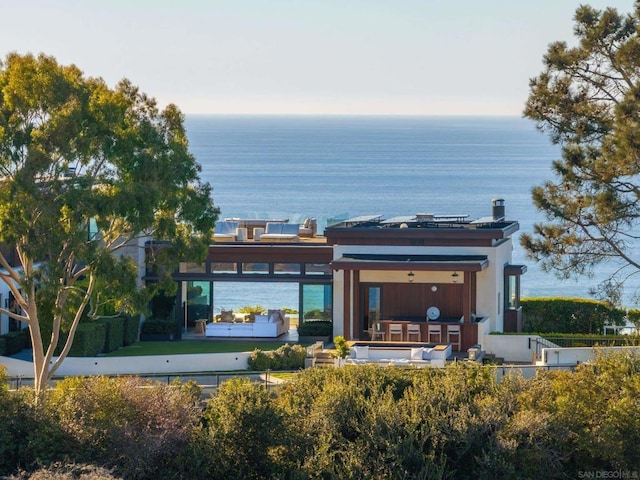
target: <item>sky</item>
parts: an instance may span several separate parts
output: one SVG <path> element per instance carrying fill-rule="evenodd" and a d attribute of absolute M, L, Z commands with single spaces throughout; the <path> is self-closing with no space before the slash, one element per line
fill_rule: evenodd
<path fill-rule="evenodd" d="M 585 3 L 599 9 L 613 7 L 626 14 L 634 10 L 632 0 L 191 0 L 0 0 L 0 59 L 10 52 L 54 55 L 61 64 L 75 64 L 88 76 L 101 77 L 111 86 L 126 77 L 163 106 L 174 102 L 185 114 L 337 114 L 442 115 L 520 115 L 527 97 L 529 79 L 539 74 L 548 44 L 559 39 L 573 44 L 573 16 L 578 5 Z"/>

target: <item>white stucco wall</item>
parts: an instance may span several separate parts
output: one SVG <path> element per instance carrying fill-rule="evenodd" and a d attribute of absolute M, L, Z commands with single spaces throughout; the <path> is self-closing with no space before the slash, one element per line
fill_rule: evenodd
<path fill-rule="evenodd" d="M 477 273 L 476 315 L 489 318 L 489 324 L 484 327 L 489 332 L 494 331 L 503 332 L 504 318 L 504 265 L 511 262 L 513 248 L 511 238 L 496 247 L 476 247 L 470 246 L 456 247 L 434 247 L 351 245 L 338 245 L 334 247 L 333 259 L 338 259 L 345 255 L 352 254 L 409 255 L 486 255 L 489 261 L 488 268 Z M 344 280 L 343 271 L 336 271 L 334 275 L 334 334 L 342 336 L 343 314 L 343 303 Z M 362 271 L 361 276 L 361 282 L 378 282 L 403 283 L 407 281 L 406 272 L 380 271 Z M 450 272 L 414 272 L 414 283 L 453 283 Z M 459 282 L 463 280 L 463 275 L 459 275 Z"/>
<path fill-rule="evenodd" d="M 181 355 L 164 355 L 125 357 L 69 357 L 65 359 L 55 376 L 99 375 L 125 375 L 177 373 L 196 373 L 222 371 L 247 370 L 250 352 L 239 352 L 237 353 L 199 354 Z M 26 378 L 33 378 L 33 364 L 27 361 L 6 357 L 0 357 L 0 365 L 5 365 L 8 376 L 22 376 Z"/>

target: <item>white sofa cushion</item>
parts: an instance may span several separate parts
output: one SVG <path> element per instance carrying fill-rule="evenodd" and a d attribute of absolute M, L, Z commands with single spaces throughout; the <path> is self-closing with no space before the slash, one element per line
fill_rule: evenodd
<path fill-rule="evenodd" d="M 419 347 L 417 348 L 411 348 L 410 359 L 413 360 L 423 360 L 424 349 L 423 347 Z"/>
<path fill-rule="evenodd" d="M 355 359 L 362 360 L 369 359 L 369 347 L 367 346 L 355 346 L 350 348 L 353 350 L 353 356 Z"/>

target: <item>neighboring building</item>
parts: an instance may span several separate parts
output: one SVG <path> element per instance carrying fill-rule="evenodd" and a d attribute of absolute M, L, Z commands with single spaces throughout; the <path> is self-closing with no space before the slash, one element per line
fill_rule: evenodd
<path fill-rule="evenodd" d="M 374 323 L 383 322 L 388 336 L 389 323 L 399 323 L 406 329 L 407 324 L 418 323 L 423 342 L 429 339 L 429 326 L 441 325 L 442 341 L 446 341 L 449 325 L 460 325 L 458 349 L 465 350 L 476 344 L 483 335 L 492 331 L 517 331 L 521 329 L 520 276 L 527 271 L 524 265 L 512 265 L 512 235 L 520 229 L 517 221 L 506 220 L 504 199 L 493 199 L 491 216 L 471 221 L 464 215 L 443 215 L 423 214 L 385 219 L 381 216 L 362 216 L 327 226 L 322 237 L 316 236 L 315 229 L 308 235 L 275 234 L 266 240 L 258 237 L 268 228 L 268 220 L 251 220 L 251 230 L 241 226 L 242 220 L 233 219 L 237 232 L 225 233 L 224 241 L 212 244 L 204 264 L 183 264 L 174 277 L 180 283 L 178 320 L 186 324 L 203 317 L 211 319 L 213 315 L 213 282 L 296 282 L 299 286 L 299 309 L 302 322 L 308 309 L 305 299 L 312 292 L 316 298 L 320 289 L 325 300 L 325 312 L 332 315 L 335 335 L 343 335 L 348 339 L 369 339 Z M 153 281 L 153 275 L 148 271 L 146 281 Z M 431 317 L 427 323 L 427 310 Z"/>

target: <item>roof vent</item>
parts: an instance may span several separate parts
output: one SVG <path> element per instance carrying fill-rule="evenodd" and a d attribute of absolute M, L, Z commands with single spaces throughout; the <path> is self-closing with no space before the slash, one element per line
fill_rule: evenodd
<path fill-rule="evenodd" d="M 501 198 L 493 198 L 492 201 L 492 215 L 494 221 L 503 221 L 505 218 L 505 200 Z"/>

